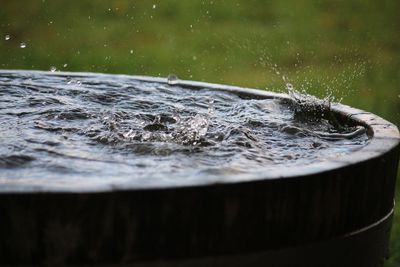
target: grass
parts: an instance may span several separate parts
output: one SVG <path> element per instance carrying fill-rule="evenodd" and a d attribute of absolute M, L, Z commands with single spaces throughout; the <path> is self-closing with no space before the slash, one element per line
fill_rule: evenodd
<path fill-rule="evenodd" d="M 189 1 L 166 0 L 140 1 L 114 0 L 106 1 L 23 0 L 3 2 L 0 11 L 0 69 L 36 69 L 49 70 L 52 65 L 60 70 L 73 71 L 85 71 L 163 76 L 173 73 L 182 78 L 238 85 L 280 91 L 284 90 L 282 75 L 288 76 L 296 88 L 302 88 L 315 95 L 322 96 L 331 93 L 338 98 L 343 98 L 344 103 L 370 111 L 400 125 L 400 47 L 398 10 L 400 10 L 400 2 L 387 0 L 377 1 L 320 1 L 306 0 L 292 1 L 228 0 L 213 1 L 209 0 Z M 386 267 L 400 266 L 400 209 L 397 205 L 391 244 L 392 257 Z M 400 203 L 400 189 L 397 185 L 397 203 Z M 22 41 L 28 45 L 24 50 L 18 46 Z M 12 36 L 9 41 L 3 40 L 6 34 Z"/>

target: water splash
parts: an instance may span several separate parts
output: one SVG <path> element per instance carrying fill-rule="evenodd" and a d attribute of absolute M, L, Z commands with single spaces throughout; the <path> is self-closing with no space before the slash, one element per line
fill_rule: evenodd
<path fill-rule="evenodd" d="M 110 143 L 131 141 L 142 142 L 176 143 L 177 144 L 195 146 L 205 144 L 205 138 L 208 132 L 210 121 L 214 113 L 214 99 L 209 97 L 209 106 L 206 114 L 192 114 L 184 116 L 177 113 L 170 114 L 146 115 L 137 115 L 134 119 L 130 118 L 126 114 L 118 112 L 116 113 L 105 113 L 102 118 L 103 123 L 107 128 L 108 134 L 99 136 L 102 142 Z"/>
<path fill-rule="evenodd" d="M 317 57 L 314 51 L 300 50 L 298 46 L 289 41 L 286 42 L 290 47 L 283 58 L 277 58 L 276 47 L 272 47 L 265 36 L 254 35 L 246 40 L 231 38 L 227 39 L 230 43 L 226 47 L 227 51 L 236 48 L 244 50 L 248 53 L 253 55 L 255 60 L 254 66 L 262 68 L 268 76 L 268 83 L 264 88 L 271 91 L 283 92 L 284 93 L 288 92 L 286 84 L 290 83 L 296 87 L 296 92 L 305 95 L 318 95 L 326 102 L 340 102 L 346 97 L 354 91 L 353 83 L 366 73 L 367 65 L 365 56 L 356 49 L 346 48 L 335 51 L 336 55 L 332 56 L 329 60 L 325 61 L 317 66 L 312 63 Z M 346 63 L 342 55 L 351 55 L 353 63 Z M 280 67 L 277 62 L 285 62 Z M 290 75 L 290 82 L 288 78 Z"/>
<path fill-rule="evenodd" d="M 346 93 L 342 93 L 342 97 L 338 99 L 335 98 L 334 93 L 339 94 L 339 89 L 349 92 L 350 82 L 363 74 L 365 70 L 365 66 L 364 63 L 357 64 L 341 72 L 337 77 L 331 78 L 327 76 L 324 78 L 317 78 L 317 82 L 312 78 L 315 72 L 310 66 L 306 66 L 305 68 L 308 74 L 304 79 L 299 78 L 300 69 L 295 71 L 295 79 L 299 89 L 295 88 L 294 83 L 289 78 L 285 71 L 280 70 L 279 66 L 271 61 L 271 57 L 267 55 L 263 55 L 260 59 L 264 62 L 264 67 L 268 68 L 279 78 L 283 81 L 286 90 L 284 90 L 290 97 L 293 101 L 294 114 L 296 118 L 308 120 L 315 120 L 319 121 L 322 118 L 331 119 L 334 124 L 338 127 L 341 127 L 331 115 L 331 104 L 336 101 L 340 103 Z M 316 88 L 322 88 L 325 95 L 321 98 L 317 97 L 311 94 L 310 91 L 315 91 Z M 299 58 L 299 53 L 296 54 Z"/>
<path fill-rule="evenodd" d="M 176 129 L 172 135 L 172 139 L 176 142 L 186 145 L 196 145 L 200 143 L 207 133 L 209 122 L 208 117 L 198 114 L 193 117 L 186 118 L 184 119 L 180 119 L 176 128 Z"/>
<path fill-rule="evenodd" d="M 295 114 L 300 115 L 298 114 L 303 114 L 315 119 L 323 117 L 326 112 L 330 112 L 331 104 L 332 101 L 329 95 L 322 99 L 316 97 L 312 95 L 308 94 L 304 92 L 301 93 L 295 89 L 291 83 L 286 83 L 286 86 L 288 94 L 294 101 Z"/>

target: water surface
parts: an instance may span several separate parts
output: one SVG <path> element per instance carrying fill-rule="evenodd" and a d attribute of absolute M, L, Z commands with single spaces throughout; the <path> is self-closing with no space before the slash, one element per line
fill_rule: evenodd
<path fill-rule="evenodd" d="M 253 99 L 225 91 L 206 88 L 185 88 L 176 83 L 142 81 L 129 76 L 16 71 L 12 72 L 0 72 L 0 190 L 22 190 L 33 187 L 39 190 L 63 188 L 82 190 L 98 187 L 144 187 L 225 181 L 239 177 L 247 179 L 264 176 L 276 169 L 307 165 L 349 153 L 364 146 L 368 140 L 362 127 L 338 126 L 326 119 L 298 119 L 299 108 L 279 99 Z"/>

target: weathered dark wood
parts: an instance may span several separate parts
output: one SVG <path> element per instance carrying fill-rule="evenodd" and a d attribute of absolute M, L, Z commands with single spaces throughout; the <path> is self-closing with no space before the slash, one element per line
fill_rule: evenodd
<path fill-rule="evenodd" d="M 232 184 L 172 189 L 106 192 L 98 193 L 44 193 L 0 194 L 0 237 L 0 259 L 2 263 L 12 264 L 45 263 L 53 264 L 68 263 L 128 263 L 136 260 L 173 259 L 231 254 L 280 249 L 333 239 L 369 226 L 390 213 L 393 206 L 394 171 L 396 150 L 383 159 L 377 159 L 339 170 L 306 177 Z"/>

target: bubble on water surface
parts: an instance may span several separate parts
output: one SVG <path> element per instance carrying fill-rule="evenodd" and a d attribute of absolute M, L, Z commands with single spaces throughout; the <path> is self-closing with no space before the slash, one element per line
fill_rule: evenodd
<path fill-rule="evenodd" d="M 24 49 L 25 47 L 26 49 L 26 43 L 22 42 L 20 44 L 20 48 Z"/>
<path fill-rule="evenodd" d="M 173 85 L 177 84 L 179 82 L 179 78 L 174 74 L 169 74 L 167 78 L 167 80 L 168 84 Z"/>
<path fill-rule="evenodd" d="M 7 41 L 11 39 L 11 36 L 7 34 L 8 35 L 5 35 L 4 39 Z"/>

